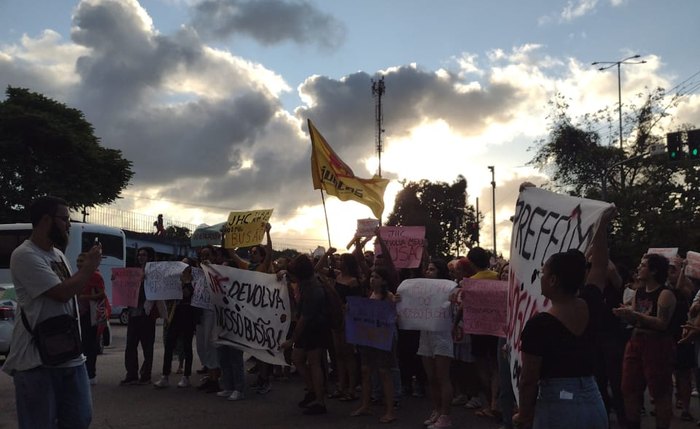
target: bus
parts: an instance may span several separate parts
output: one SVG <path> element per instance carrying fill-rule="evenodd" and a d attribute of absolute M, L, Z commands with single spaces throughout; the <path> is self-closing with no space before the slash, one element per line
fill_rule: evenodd
<path fill-rule="evenodd" d="M 78 255 L 89 250 L 94 244 L 96 239 L 102 244 L 102 259 L 99 269 L 105 284 L 105 292 L 108 298 L 112 303 L 112 283 L 111 278 L 112 268 L 124 268 L 126 264 L 126 243 L 125 234 L 121 229 L 88 223 L 71 223 L 68 245 L 64 253 L 73 273 L 78 270 L 76 264 Z M 28 223 L 16 223 L 14 224 L 0 224 L 0 284 L 11 284 L 10 266 L 10 257 L 15 248 L 30 236 L 32 231 L 32 225 Z M 111 332 L 108 324 L 100 344 L 108 346 L 111 342 Z M 117 307 L 112 307 L 112 314 L 118 317 L 125 309 Z"/>

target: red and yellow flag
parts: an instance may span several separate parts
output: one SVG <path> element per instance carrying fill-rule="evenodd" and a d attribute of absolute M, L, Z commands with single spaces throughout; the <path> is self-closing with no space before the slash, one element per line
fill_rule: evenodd
<path fill-rule="evenodd" d="M 342 161 L 332 149 L 310 120 L 307 121 L 312 144 L 311 169 L 314 189 L 323 189 L 329 194 L 335 196 L 342 201 L 352 200 L 368 206 L 379 220 L 384 210 L 383 196 L 389 180 L 375 176 L 371 179 L 363 179 L 355 177 L 350 167 Z"/>

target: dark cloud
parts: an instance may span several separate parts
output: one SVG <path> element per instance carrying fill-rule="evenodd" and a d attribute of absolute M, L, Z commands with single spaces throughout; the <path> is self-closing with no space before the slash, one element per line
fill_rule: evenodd
<path fill-rule="evenodd" d="M 205 0 L 196 6 L 192 24 L 204 37 L 226 38 L 235 34 L 248 35 L 264 45 L 273 45 L 290 40 L 298 44 L 314 44 L 324 49 L 333 49 L 341 45 L 344 39 L 346 30 L 342 23 L 330 15 L 320 11 L 310 3 L 303 1 L 258 0 L 252 1 L 226 0 Z"/>

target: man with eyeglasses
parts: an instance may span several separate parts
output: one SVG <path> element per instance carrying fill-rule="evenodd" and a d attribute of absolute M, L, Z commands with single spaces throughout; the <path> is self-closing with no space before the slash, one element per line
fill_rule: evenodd
<path fill-rule="evenodd" d="M 33 229 L 30 237 L 14 250 L 11 257 L 10 268 L 21 313 L 33 331 L 42 320 L 66 314 L 76 316 L 76 298 L 99 265 L 101 258 L 101 246 L 97 244 L 85 254 L 84 265 L 73 275 L 63 252 L 67 244 L 70 225 L 70 216 L 67 202 L 57 197 L 45 196 L 34 200 L 28 209 Z M 59 427 L 88 428 L 92 418 L 92 402 L 88 377 L 85 365 L 85 357 L 81 354 L 60 364 L 51 366 L 43 364 L 33 336 L 23 322 L 17 322 L 14 328 L 10 353 L 2 369 L 14 378 L 18 424 L 19 428 L 40 428 Z"/>

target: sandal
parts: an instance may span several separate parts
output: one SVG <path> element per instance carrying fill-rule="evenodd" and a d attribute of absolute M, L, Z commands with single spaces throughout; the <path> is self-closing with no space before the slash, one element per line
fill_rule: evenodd
<path fill-rule="evenodd" d="M 364 408 L 359 408 L 351 413 L 350 416 L 353 417 L 363 416 L 367 416 L 372 414 L 368 409 Z"/>
<path fill-rule="evenodd" d="M 492 410 L 488 408 L 484 408 L 475 412 L 475 415 L 481 417 L 495 418 L 495 416 Z"/>
<path fill-rule="evenodd" d="M 350 402 L 354 401 L 358 399 L 358 397 L 352 393 L 347 393 L 343 395 L 342 394 L 339 398 L 340 401 L 345 402 Z"/>
<path fill-rule="evenodd" d="M 392 422 L 396 421 L 397 418 L 393 416 L 383 416 L 379 419 L 379 423 L 386 424 L 392 423 Z"/>

